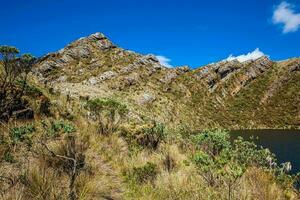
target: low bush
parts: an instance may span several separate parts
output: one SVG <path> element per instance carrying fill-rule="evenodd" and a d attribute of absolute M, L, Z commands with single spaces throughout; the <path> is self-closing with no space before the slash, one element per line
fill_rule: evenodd
<path fill-rule="evenodd" d="M 152 124 L 146 127 L 139 127 L 135 129 L 123 127 L 121 131 L 121 134 L 125 139 L 131 148 L 137 147 L 138 149 L 145 148 L 152 150 L 156 150 L 159 145 L 159 144 L 165 140 L 166 136 L 165 128 L 163 124 L 155 122 L 152 123 Z"/>
<path fill-rule="evenodd" d="M 129 181 L 133 181 L 137 183 L 142 183 L 153 182 L 155 179 L 158 173 L 158 169 L 156 164 L 149 162 L 148 162 L 144 165 L 139 167 L 135 167 L 125 173 L 126 179 Z"/>
<path fill-rule="evenodd" d="M 98 129 L 100 134 L 104 134 L 105 135 L 113 132 L 117 130 L 119 126 L 119 125 L 123 120 L 125 116 L 128 111 L 127 107 L 123 104 L 122 104 L 115 100 L 111 99 L 91 99 L 93 100 L 88 100 L 85 106 L 97 120 L 99 124 L 99 125 Z"/>
<path fill-rule="evenodd" d="M 57 137 L 61 135 L 62 134 L 70 134 L 76 132 L 76 128 L 71 124 L 63 121 L 49 121 L 51 122 L 42 121 L 41 123 L 43 128 L 46 133 L 47 136 L 53 137 Z"/>
<path fill-rule="evenodd" d="M 222 150 L 230 148 L 231 146 L 229 138 L 230 138 L 229 134 L 225 131 L 219 130 L 206 130 L 202 132 L 193 136 L 192 135 L 192 140 L 196 146 L 197 149 L 201 149 L 213 156 L 215 156 L 219 154 Z"/>
<path fill-rule="evenodd" d="M 30 124 L 22 126 L 18 127 L 16 127 L 12 128 L 9 133 L 10 133 L 10 137 L 14 145 L 18 143 L 19 142 L 23 142 L 25 140 L 30 139 L 31 135 L 35 130 L 35 129 L 34 125 Z"/>
<path fill-rule="evenodd" d="M 196 144 L 196 152 L 194 152 L 191 158 L 192 162 L 197 166 L 199 173 L 208 184 L 210 186 L 220 185 L 224 183 L 228 189 L 228 199 L 231 199 L 234 195 L 236 183 L 241 178 L 248 168 L 254 167 L 258 167 L 275 175 L 279 172 L 278 178 L 284 177 L 284 180 L 290 180 L 289 176 L 283 168 L 286 165 L 279 166 L 277 165 L 275 156 L 267 149 L 260 148 L 252 141 L 245 141 L 240 137 L 231 142 L 229 134 L 225 131 L 218 130 L 216 131 L 205 131 L 192 137 L 192 141 Z"/>
<path fill-rule="evenodd" d="M 151 149 L 157 149 L 158 145 L 165 139 L 165 129 L 164 125 L 160 123 L 154 122 L 154 123 L 151 128 L 144 128 L 141 133 L 141 134 L 137 136 L 137 140 L 138 144 L 144 147 Z"/>

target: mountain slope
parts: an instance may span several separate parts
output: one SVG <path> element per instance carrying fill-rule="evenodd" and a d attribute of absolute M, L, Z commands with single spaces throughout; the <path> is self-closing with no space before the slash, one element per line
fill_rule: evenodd
<path fill-rule="evenodd" d="M 241 63 L 237 61 L 222 61 L 192 70 L 187 67 L 167 68 L 160 64 L 154 55 L 142 55 L 117 47 L 101 33 L 96 33 L 73 42 L 63 49 L 55 53 L 51 53 L 39 59 L 34 70 L 41 83 L 45 84 L 52 92 L 64 94 L 71 99 L 112 98 L 119 100 L 128 105 L 132 119 L 140 120 L 145 117 L 159 121 L 171 126 L 180 125 L 187 125 L 193 129 L 219 127 L 235 129 L 242 128 L 299 128 L 300 124 L 300 65 L 300 58 L 295 58 L 280 62 L 273 62 L 266 57 L 262 57 L 256 60 Z"/>

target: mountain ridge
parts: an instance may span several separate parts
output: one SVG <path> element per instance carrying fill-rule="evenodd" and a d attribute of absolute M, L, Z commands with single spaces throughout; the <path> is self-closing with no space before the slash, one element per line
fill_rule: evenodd
<path fill-rule="evenodd" d="M 40 82 L 45 84 L 55 92 L 64 94 L 73 99 L 108 98 L 113 98 L 126 103 L 136 118 L 144 115 L 172 126 L 184 124 L 196 129 L 215 127 L 234 129 L 245 128 L 300 128 L 300 92 L 296 89 L 300 87 L 300 59 L 296 58 L 275 62 L 264 56 L 257 59 L 241 62 L 236 60 L 230 61 L 222 61 L 191 70 L 188 66 L 169 68 L 162 65 L 154 55 L 142 55 L 117 47 L 107 37 L 100 33 L 96 33 L 87 37 L 76 40 L 57 52 L 48 54 L 39 59 L 35 67 L 35 73 L 38 77 Z"/>

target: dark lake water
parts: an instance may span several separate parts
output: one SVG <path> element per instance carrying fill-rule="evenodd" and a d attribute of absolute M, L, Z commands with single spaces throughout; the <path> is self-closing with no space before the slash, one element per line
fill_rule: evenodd
<path fill-rule="evenodd" d="M 265 148 L 269 148 L 271 152 L 275 153 L 279 163 L 287 162 L 291 162 L 292 166 L 291 173 L 296 173 L 300 172 L 300 130 L 242 130 L 238 131 L 231 131 L 231 135 L 233 138 L 241 135 L 244 139 L 249 140 L 251 136 L 259 138 L 254 140 L 256 144 Z"/>

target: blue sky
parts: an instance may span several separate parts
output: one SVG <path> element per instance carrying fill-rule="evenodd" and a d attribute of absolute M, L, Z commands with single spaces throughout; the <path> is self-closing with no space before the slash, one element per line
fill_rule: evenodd
<path fill-rule="evenodd" d="M 81 37 L 96 32 L 102 32 L 106 35 L 116 44 L 121 47 L 145 54 L 150 53 L 171 59 L 169 64 L 174 66 L 185 65 L 196 67 L 227 58 L 231 54 L 235 56 L 253 51 L 257 48 L 275 60 L 280 60 L 300 56 L 300 0 L 287 0 L 286 2 L 274 0 L 212 0 L 206 1 L 202 0 L 144 0 L 100 0 L 96 1 L 88 0 L 81 1 L 73 0 L 0 0 L 1 9 L 0 16 L 1 20 L 0 37 L 0 45 L 13 45 L 17 47 L 23 52 L 30 52 L 36 56 L 40 56 L 44 54 L 58 50 L 70 42 Z"/>

